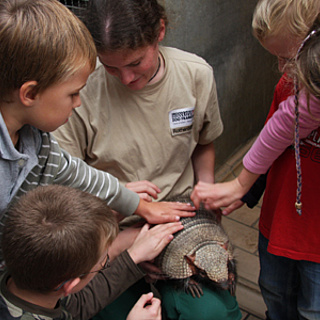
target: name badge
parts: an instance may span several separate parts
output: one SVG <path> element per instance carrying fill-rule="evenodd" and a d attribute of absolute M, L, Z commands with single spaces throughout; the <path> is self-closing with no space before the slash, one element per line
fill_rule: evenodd
<path fill-rule="evenodd" d="M 190 107 L 192 108 L 185 108 L 173 110 L 169 112 L 169 118 L 171 131 L 172 135 L 176 135 L 191 131 L 193 123 L 194 113 L 194 107 Z"/>

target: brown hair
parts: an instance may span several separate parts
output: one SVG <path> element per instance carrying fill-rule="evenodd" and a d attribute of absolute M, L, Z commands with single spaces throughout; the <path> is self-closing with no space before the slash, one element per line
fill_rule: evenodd
<path fill-rule="evenodd" d="M 166 25 L 168 23 L 164 8 L 155 0 L 89 0 L 87 11 L 84 19 L 85 23 L 92 35 L 96 45 L 98 52 L 124 50 L 130 49 L 132 50 L 153 44 L 158 38 L 160 30 L 160 21 L 162 18 Z"/>
<path fill-rule="evenodd" d="M 89 63 L 92 71 L 94 70 L 96 61 L 96 50 L 91 36 L 84 24 L 67 8 L 57 0 L 0 0 L 0 9 L 0 101 L 10 102 L 13 91 L 20 88 L 25 82 L 33 80 L 38 82 L 35 93 L 41 92 L 50 86 L 64 80 Z"/>
<path fill-rule="evenodd" d="M 14 203 L 9 209 L 3 232 L 2 247 L 6 265 L 17 286 L 22 289 L 40 292 L 46 292 L 52 290 L 63 282 L 88 272 L 98 261 L 104 249 L 114 240 L 118 231 L 118 226 L 113 213 L 104 201 L 88 193 L 61 185 L 50 185 L 39 187 L 27 193 Z"/>

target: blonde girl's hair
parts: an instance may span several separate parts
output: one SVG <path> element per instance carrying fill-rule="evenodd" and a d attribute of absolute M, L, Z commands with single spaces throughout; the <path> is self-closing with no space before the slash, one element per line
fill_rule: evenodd
<path fill-rule="evenodd" d="M 10 102 L 13 91 L 20 88 L 25 82 L 33 80 L 38 83 L 35 89 L 35 93 L 43 91 L 50 86 L 64 80 L 87 64 L 94 70 L 96 61 L 96 51 L 94 43 L 90 34 L 82 22 L 65 6 L 56 0 L 0 0 L 0 9 L 0 101 Z"/>
<path fill-rule="evenodd" d="M 284 33 L 288 34 L 291 38 L 299 38 L 304 39 L 308 32 L 313 22 L 316 18 L 320 11 L 320 0 L 260 0 L 255 9 L 253 16 L 252 27 L 254 35 L 260 42 L 271 36 L 277 36 Z"/>

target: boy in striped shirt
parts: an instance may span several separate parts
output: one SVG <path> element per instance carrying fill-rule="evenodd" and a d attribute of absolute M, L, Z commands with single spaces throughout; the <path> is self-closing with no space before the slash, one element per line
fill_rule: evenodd
<path fill-rule="evenodd" d="M 164 202 L 154 203 L 144 201 L 135 193 L 120 185 L 117 179 L 109 174 L 92 168 L 79 159 L 72 157 L 65 151 L 61 149 L 55 139 L 50 133 L 66 122 L 71 115 L 73 109 L 81 105 L 79 91 L 85 86 L 88 76 L 95 69 L 96 53 L 93 41 L 87 29 L 75 15 L 56 0 L 5 0 L 0 2 L 0 157 L 1 192 L 0 197 L 0 217 L 2 225 L 5 218 L 5 211 L 9 203 L 15 198 L 40 185 L 59 184 L 70 186 L 88 192 L 105 200 L 110 207 L 124 216 L 130 215 L 134 213 L 143 217 L 150 223 L 159 223 L 177 221 L 180 216 L 193 216 L 193 207 L 185 204 Z"/>

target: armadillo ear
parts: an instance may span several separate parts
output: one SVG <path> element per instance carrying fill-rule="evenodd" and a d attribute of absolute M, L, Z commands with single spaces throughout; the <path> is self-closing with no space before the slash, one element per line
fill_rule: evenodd
<path fill-rule="evenodd" d="M 228 255 L 227 251 L 218 244 L 209 244 L 198 249 L 196 257 L 194 261 L 194 265 L 200 269 L 205 270 L 209 278 L 214 281 L 219 283 L 227 281 L 228 277 Z"/>
<path fill-rule="evenodd" d="M 184 257 L 187 263 L 191 266 L 193 266 L 195 261 L 196 253 L 192 253 L 194 254 L 186 255 Z"/>
<path fill-rule="evenodd" d="M 188 269 L 188 273 L 190 277 L 191 276 L 197 274 L 197 269 L 195 265 L 196 252 L 192 254 L 183 256 L 185 257 L 184 258 L 185 263 L 184 263 Z"/>

